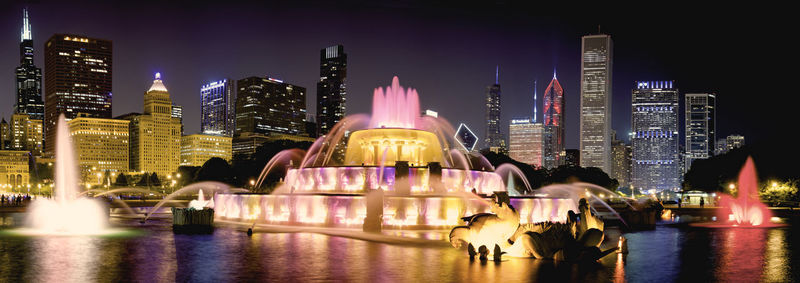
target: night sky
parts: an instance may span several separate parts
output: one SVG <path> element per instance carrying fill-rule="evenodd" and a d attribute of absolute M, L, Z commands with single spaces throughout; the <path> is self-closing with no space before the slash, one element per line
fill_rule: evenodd
<path fill-rule="evenodd" d="M 142 111 L 142 95 L 152 82 L 154 72 L 160 72 L 174 102 L 183 106 L 186 134 L 199 132 L 199 89 L 202 84 L 218 79 L 268 75 L 307 88 L 308 113 L 315 113 L 316 85 L 319 74 L 319 49 L 342 43 L 348 56 L 348 113 L 370 113 L 373 88 L 390 84 L 393 75 L 399 76 L 402 85 L 418 89 L 423 109 L 432 109 L 455 125 L 463 121 L 484 139 L 485 88 L 494 82 L 495 66 L 499 64 L 504 132 L 508 133 L 507 120 L 532 115 L 534 80 L 538 80 L 540 98 L 556 69 L 567 98 L 567 148 L 578 148 L 580 37 L 600 30 L 614 39 L 613 100 L 613 128 L 625 138 L 630 129 L 630 99 L 635 80 L 675 80 L 681 93 L 715 91 L 718 95 L 718 137 L 742 133 L 749 143 L 770 143 L 782 140 L 787 124 L 794 124 L 791 83 L 789 42 L 795 33 L 789 31 L 791 17 L 772 15 L 765 17 L 745 16 L 745 11 L 723 13 L 715 9 L 656 7 L 626 7 L 613 14 L 610 9 L 595 10 L 593 14 L 570 7 L 542 7 L 501 4 L 490 6 L 469 6 L 400 1 L 377 4 L 368 1 L 335 6 L 329 2 L 286 2 L 266 3 L 233 1 L 207 2 L 184 1 L 167 3 L 128 0 L 124 3 L 35 1 L 31 3 L 0 3 L 0 71 L 7 79 L 0 79 L 0 114 L 8 120 L 14 103 L 14 68 L 19 65 L 19 41 L 23 7 L 29 7 L 38 67 L 44 68 L 44 43 L 53 33 L 72 33 L 113 41 L 113 115 Z"/>

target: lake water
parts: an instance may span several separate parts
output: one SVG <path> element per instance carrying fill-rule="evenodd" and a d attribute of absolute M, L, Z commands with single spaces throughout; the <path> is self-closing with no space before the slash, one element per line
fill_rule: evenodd
<path fill-rule="evenodd" d="M 114 219 L 114 225 L 128 227 L 127 232 L 111 236 L 97 237 L 32 237 L 15 235 L 10 227 L 0 231 L 0 281 L 25 282 L 127 282 L 177 281 L 183 282 L 276 281 L 421 282 L 511 282 L 528 281 L 589 282 L 688 282 L 736 281 L 800 282 L 800 253 L 798 243 L 789 239 L 800 238 L 800 223 L 794 218 L 788 227 L 765 229 L 710 229 L 660 224 L 655 230 L 626 233 L 630 251 L 627 255 L 611 254 L 596 264 L 572 264 L 545 260 L 506 258 L 500 263 L 471 261 L 464 251 L 451 248 L 443 241 L 433 241 L 429 244 L 395 244 L 311 233 L 255 233 L 251 238 L 240 228 L 222 227 L 207 235 L 185 235 L 173 234 L 169 221 L 155 220 L 143 225 L 133 220 Z M 606 247 L 614 244 L 620 232 L 616 229 L 608 229 Z"/>

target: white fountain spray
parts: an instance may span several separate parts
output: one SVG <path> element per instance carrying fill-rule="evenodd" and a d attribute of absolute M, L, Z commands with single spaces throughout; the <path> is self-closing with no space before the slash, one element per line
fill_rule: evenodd
<path fill-rule="evenodd" d="M 59 117 L 56 130 L 55 161 L 53 199 L 38 199 L 30 206 L 26 224 L 32 234 L 88 235 L 105 233 L 108 220 L 108 211 L 102 204 L 95 200 L 79 196 L 79 184 L 78 171 L 65 117 L 62 113 Z"/>

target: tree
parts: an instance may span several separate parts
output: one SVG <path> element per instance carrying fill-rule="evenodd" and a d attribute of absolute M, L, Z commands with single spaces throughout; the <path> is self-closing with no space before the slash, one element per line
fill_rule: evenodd
<path fill-rule="evenodd" d="M 150 186 L 154 186 L 156 187 L 161 186 L 161 184 L 160 180 L 155 172 L 154 172 L 150 175 L 149 180 Z"/>
<path fill-rule="evenodd" d="M 143 174 L 137 183 L 136 186 L 140 186 L 145 187 L 149 186 L 149 174 L 147 173 L 143 173 Z"/>
<path fill-rule="evenodd" d="M 233 180 L 233 172 L 231 167 L 228 162 L 221 158 L 217 157 L 213 157 L 205 162 L 202 167 L 198 170 L 194 179 L 194 182 L 209 181 L 215 181 L 224 183 L 231 184 Z"/>
<path fill-rule="evenodd" d="M 115 186 L 119 186 L 123 187 L 125 186 L 129 186 L 129 182 L 128 178 L 124 173 L 120 173 L 117 177 L 114 183 Z"/>

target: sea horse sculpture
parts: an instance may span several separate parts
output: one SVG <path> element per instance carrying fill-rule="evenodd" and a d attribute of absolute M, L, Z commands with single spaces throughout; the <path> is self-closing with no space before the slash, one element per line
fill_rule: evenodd
<path fill-rule="evenodd" d="M 568 261 L 595 261 L 612 252 L 615 248 L 601 252 L 599 247 L 604 237 L 603 233 L 604 223 L 589 211 L 586 199 L 581 199 L 579 203 L 579 215 L 571 211 L 566 223 L 546 222 L 519 225 L 519 214 L 509 204 L 493 203 L 491 209 L 494 214 L 486 213 L 463 218 L 469 225 L 454 227 L 450 234 L 450 242 L 456 249 L 467 243 L 471 258 L 475 255 L 474 247 L 478 247 L 482 260 L 487 257 L 490 247 L 494 247 L 493 257 L 498 261 L 501 254 L 506 253 L 512 256 L 541 258 Z"/>

